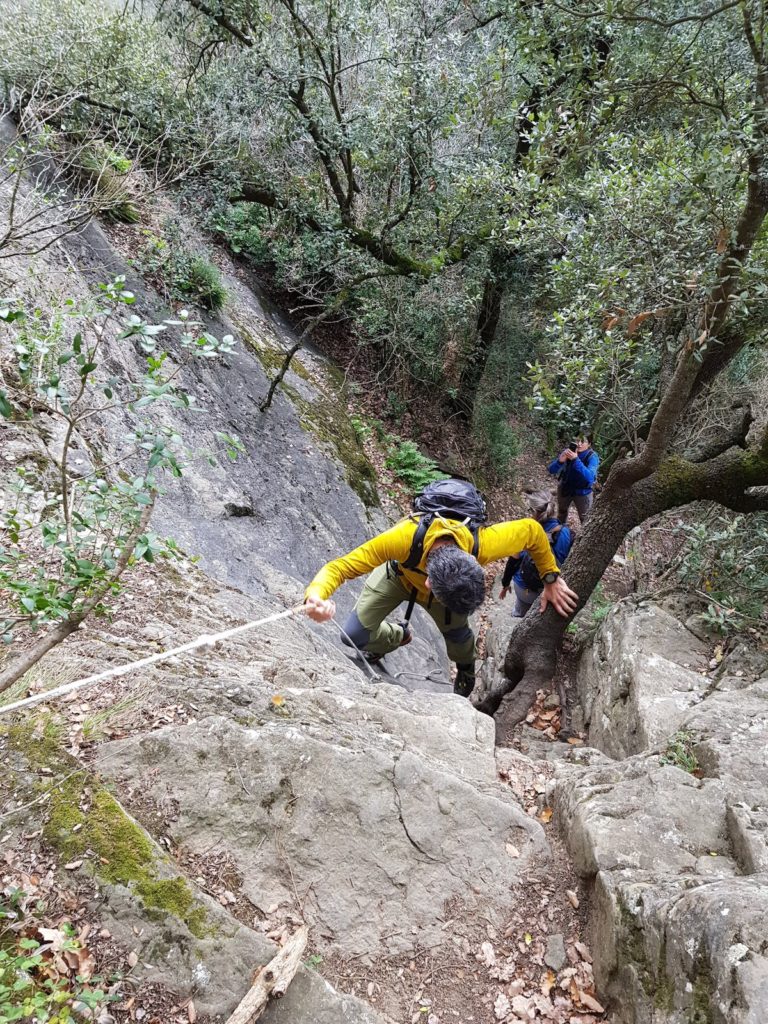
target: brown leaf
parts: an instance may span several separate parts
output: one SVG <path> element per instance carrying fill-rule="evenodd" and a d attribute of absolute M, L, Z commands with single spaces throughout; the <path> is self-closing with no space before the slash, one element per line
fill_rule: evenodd
<path fill-rule="evenodd" d="M 545 807 L 538 816 L 540 821 L 543 823 L 548 823 L 551 821 L 553 814 L 553 809 L 550 807 Z"/>
<path fill-rule="evenodd" d="M 721 254 L 726 250 L 730 234 L 729 229 L 725 226 L 723 226 L 718 233 L 716 239 L 716 253 Z"/>
<path fill-rule="evenodd" d="M 578 909 L 580 904 L 579 898 L 576 893 L 572 890 L 565 890 L 565 894 L 574 909 Z"/>
<path fill-rule="evenodd" d="M 584 741 L 579 737 L 569 737 L 567 741 L 570 745 L 576 746 L 580 746 L 584 745 Z"/>
<path fill-rule="evenodd" d="M 603 330 L 607 332 L 613 328 L 619 321 L 619 316 L 611 315 L 604 318 L 602 325 Z"/>
<path fill-rule="evenodd" d="M 556 974 L 551 970 L 547 970 L 542 980 L 540 988 L 543 995 L 548 997 L 556 982 Z"/>
<path fill-rule="evenodd" d="M 135 951 L 131 951 L 128 955 L 126 959 L 128 964 L 130 968 L 134 968 L 138 963 L 139 958 L 137 953 Z"/>
<path fill-rule="evenodd" d="M 510 1002 L 506 995 L 502 992 L 498 992 L 497 996 L 494 1002 L 494 1014 L 497 1020 L 504 1021 L 507 1017 L 510 1011 Z"/>
<path fill-rule="evenodd" d="M 64 865 L 64 869 L 71 871 L 78 869 L 82 865 L 83 861 L 82 859 L 79 859 L 68 863 Z"/>
<path fill-rule="evenodd" d="M 583 943 L 577 940 L 573 945 L 583 960 L 592 965 L 593 960 L 588 947 Z"/>
<path fill-rule="evenodd" d="M 578 990 L 578 1001 L 585 1007 L 598 1013 L 604 1013 L 604 1007 L 594 997 L 587 993 Z"/>
<path fill-rule="evenodd" d="M 62 950 L 68 938 L 61 929 L 39 927 L 37 932 L 43 943 L 50 944 L 53 952 L 58 952 Z"/>
<path fill-rule="evenodd" d="M 633 317 L 629 322 L 627 326 L 627 336 L 632 337 L 636 332 L 638 327 L 645 321 L 655 315 L 656 311 L 651 310 L 642 312 Z"/>
<path fill-rule="evenodd" d="M 91 952 L 87 948 L 81 947 L 76 951 L 77 965 L 76 963 L 77 974 L 86 980 L 91 978 L 95 969 L 95 960 Z"/>
<path fill-rule="evenodd" d="M 190 1024 L 195 1024 L 197 1017 L 194 1002 L 190 1002 L 187 1008 L 187 1013 Z"/>

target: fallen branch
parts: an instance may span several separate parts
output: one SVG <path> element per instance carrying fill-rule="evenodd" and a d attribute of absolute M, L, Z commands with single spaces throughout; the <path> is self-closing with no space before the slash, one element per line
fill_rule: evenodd
<path fill-rule="evenodd" d="M 279 998 L 284 995 L 298 968 L 308 940 L 308 928 L 304 924 L 290 937 L 272 960 L 260 970 L 251 988 L 228 1020 L 226 1024 L 253 1024 L 262 1014 L 267 1005 L 270 997 Z"/>

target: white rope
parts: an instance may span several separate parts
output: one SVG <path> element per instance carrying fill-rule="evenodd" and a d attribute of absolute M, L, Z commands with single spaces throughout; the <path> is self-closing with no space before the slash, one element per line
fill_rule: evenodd
<path fill-rule="evenodd" d="M 364 652 L 358 647 L 349 635 L 337 621 L 335 618 L 327 621 L 329 621 L 336 626 L 342 636 L 345 637 L 351 647 L 356 651 L 359 656 L 359 660 L 363 665 L 370 676 L 373 682 L 380 681 L 382 677 L 376 673 L 368 661 L 366 660 Z"/>
<path fill-rule="evenodd" d="M 215 634 L 203 634 L 196 639 L 180 646 L 71 682 L 4 706 L 0 706 L 0 715 L 65 695 L 88 685 L 111 678 L 124 675 L 136 670 L 168 659 L 182 653 L 206 646 L 213 647 L 220 641 L 268 623 L 292 616 L 302 611 L 305 606 L 300 604 L 286 610 Z"/>

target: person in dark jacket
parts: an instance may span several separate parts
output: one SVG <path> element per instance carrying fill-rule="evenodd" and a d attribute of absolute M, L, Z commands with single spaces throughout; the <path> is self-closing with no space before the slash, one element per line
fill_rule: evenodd
<path fill-rule="evenodd" d="M 563 526 L 567 521 L 570 505 L 574 504 L 578 513 L 580 522 L 584 522 L 591 509 L 593 498 L 593 488 L 596 481 L 599 464 L 599 457 L 592 447 L 590 436 L 584 435 L 563 450 L 548 467 L 548 472 L 558 478 L 558 501 L 557 518 Z"/>
<path fill-rule="evenodd" d="M 513 584 L 516 601 L 513 616 L 520 618 L 524 616 L 543 589 L 544 585 L 533 561 L 526 551 L 508 559 L 502 577 L 502 587 L 499 597 L 504 599 Z M 550 546 L 559 568 L 565 560 L 573 543 L 573 537 L 568 527 L 562 525 L 554 515 L 555 503 L 549 491 L 536 491 L 526 494 L 527 501 L 532 517 L 541 524 L 550 541 Z"/>

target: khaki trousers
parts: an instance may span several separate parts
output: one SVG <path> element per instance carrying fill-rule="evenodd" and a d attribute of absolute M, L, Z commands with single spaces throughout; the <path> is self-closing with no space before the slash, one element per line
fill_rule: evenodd
<path fill-rule="evenodd" d="M 411 598 L 411 590 L 388 562 L 374 569 L 367 578 L 364 588 L 355 608 L 345 624 L 345 630 L 356 646 L 374 654 L 386 654 L 398 648 L 401 644 L 404 632 L 402 626 L 384 620 L 394 609 Z M 475 637 L 468 623 L 468 617 L 451 612 L 435 598 L 426 603 L 417 598 L 417 603 L 426 610 L 443 636 L 449 658 L 458 664 L 473 667 L 476 654 Z"/>

